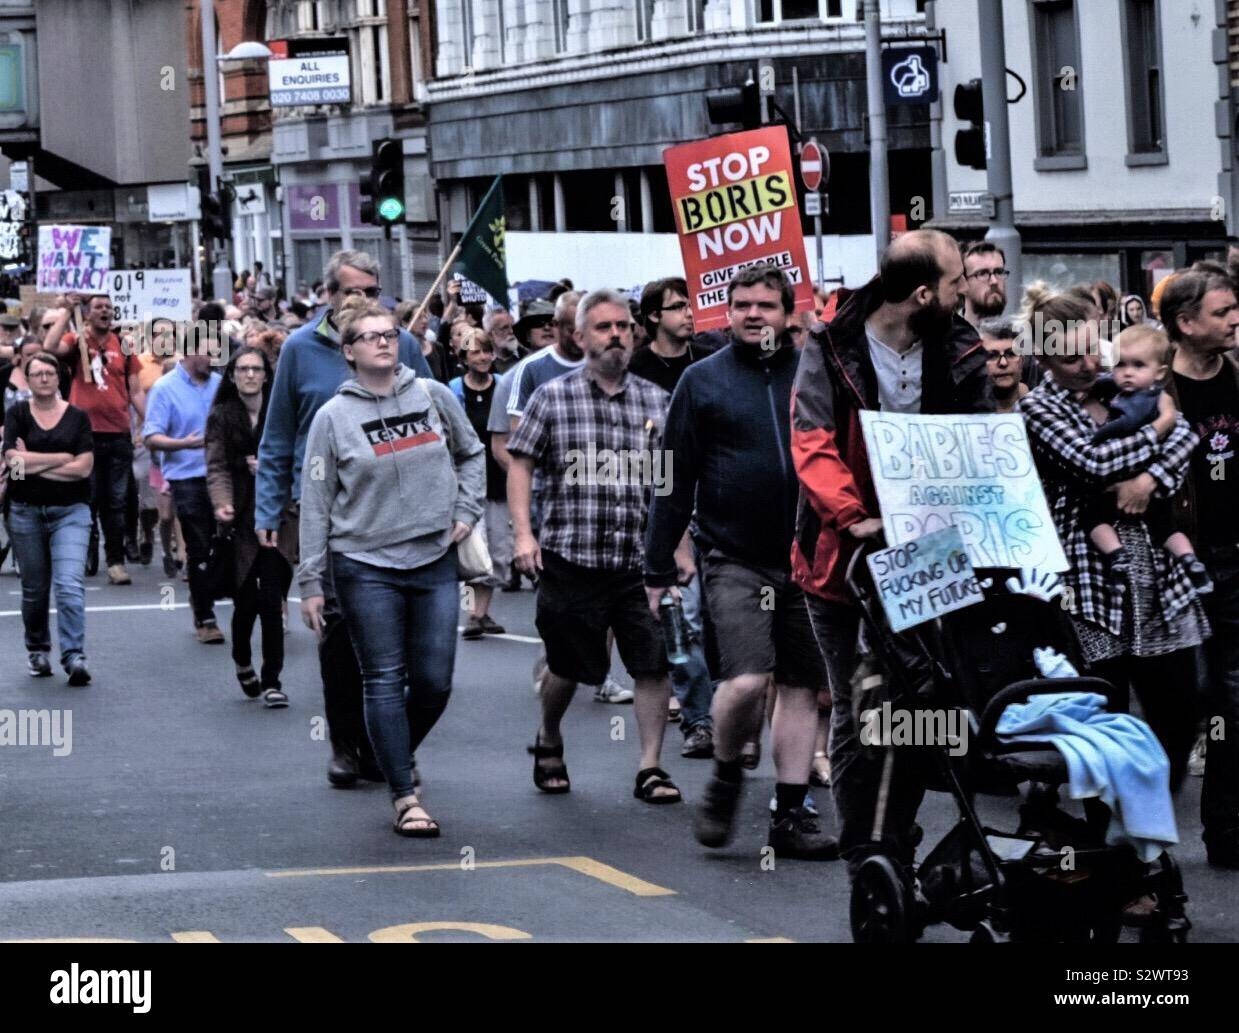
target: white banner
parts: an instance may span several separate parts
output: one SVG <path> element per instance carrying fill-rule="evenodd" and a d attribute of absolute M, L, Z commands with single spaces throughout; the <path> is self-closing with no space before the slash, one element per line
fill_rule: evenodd
<path fill-rule="evenodd" d="M 190 270 L 184 269 L 145 269 L 113 272 L 108 279 L 108 291 L 114 307 L 114 318 L 119 322 L 131 323 L 147 321 L 154 318 L 164 318 L 176 321 L 189 321 L 192 317 Z"/>
<path fill-rule="evenodd" d="M 1062 572 L 1070 568 L 1054 526 L 1033 459 L 1023 419 L 1018 415 L 915 415 L 862 411 L 861 421 L 888 545 L 901 545 L 950 526 L 957 527 L 973 567 L 1020 567 Z"/>

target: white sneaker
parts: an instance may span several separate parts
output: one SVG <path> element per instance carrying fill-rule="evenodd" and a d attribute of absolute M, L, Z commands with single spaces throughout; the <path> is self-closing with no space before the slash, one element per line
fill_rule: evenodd
<path fill-rule="evenodd" d="M 1193 777 L 1203 777 L 1206 764 L 1206 735 L 1202 733 L 1197 736 L 1189 757 L 1188 770 Z"/>
<path fill-rule="evenodd" d="M 632 703 L 634 699 L 634 692 L 630 689 L 624 688 L 615 682 L 609 674 L 601 685 L 594 686 L 594 697 L 596 701 L 613 704 L 625 704 Z"/>

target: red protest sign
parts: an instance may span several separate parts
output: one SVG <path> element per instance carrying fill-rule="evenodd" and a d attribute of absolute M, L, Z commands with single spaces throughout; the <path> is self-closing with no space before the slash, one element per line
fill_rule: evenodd
<path fill-rule="evenodd" d="M 811 279 L 804 248 L 786 128 L 775 126 L 720 136 L 674 147 L 663 154 L 697 331 L 727 326 L 726 286 L 739 270 L 751 265 L 772 264 L 783 270 L 794 287 L 796 312 L 814 309 Z"/>

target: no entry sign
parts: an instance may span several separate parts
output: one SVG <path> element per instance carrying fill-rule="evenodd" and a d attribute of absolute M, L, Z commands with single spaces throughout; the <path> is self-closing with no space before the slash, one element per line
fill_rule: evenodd
<path fill-rule="evenodd" d="M 824 181 L 826 160 L 823 151 L 815 141 L 809 141 L 802 146 L 801 153 L 801 177 L 806 191 L 815 192 L 819 190 Z"/>
<path fill-rule="evenodd" d="M 673 147 L 663 153 L 696 327 L 699 331 L 727 326 L 727 284 L 740 270 L 752 265 L 771 264 L 782 270 L 794 287 L 796 312 L 814 308 L 811 277 L 804 248 L 786 128 L 775 126 L 722 136 Z"/>

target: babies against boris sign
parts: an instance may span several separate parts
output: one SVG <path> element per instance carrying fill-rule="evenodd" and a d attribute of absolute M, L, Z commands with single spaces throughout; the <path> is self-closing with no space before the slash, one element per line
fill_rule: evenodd
<path fill-rule="evenodd" d="M 1035 467 L 1023 420 L 1019 415 L 914 415 L 863 411 L 861 421 L 888 545 L 901 545 L 950 526 L 957 528 L 973 567 L 1024 567 L 1060 572 L 1069 569 Z"/>
<path fill-rule="evenodd" d="M 771 263 L 782 270 L 794 287 L 796 312 L 813 309 L 812 283 L 806 259 L 786 128 L 777 126 L 698 141 L 667 149 L 664 158 L 696 327 L 699 331 L 727 326 L 726 299 L 728 282 L 744 267 Z"/>

